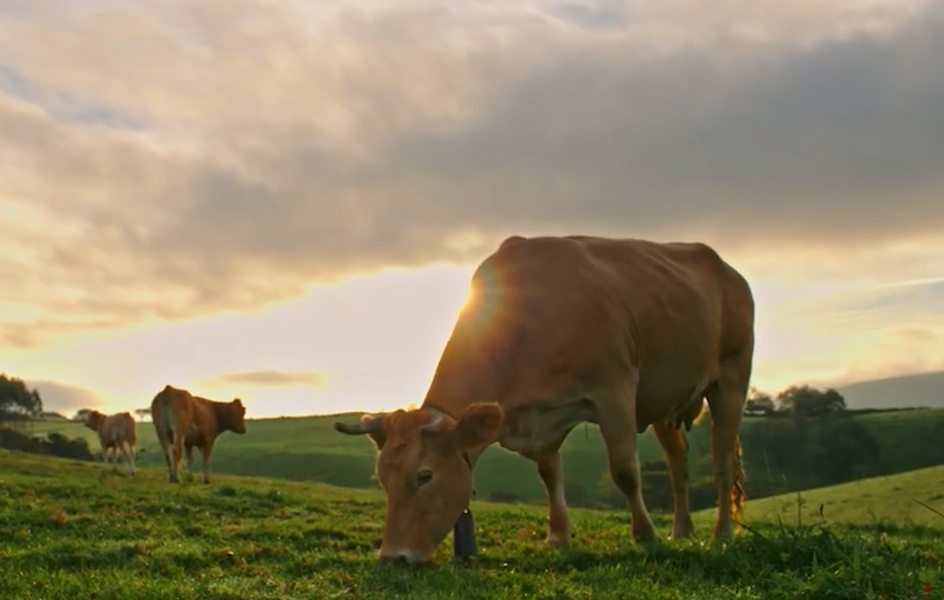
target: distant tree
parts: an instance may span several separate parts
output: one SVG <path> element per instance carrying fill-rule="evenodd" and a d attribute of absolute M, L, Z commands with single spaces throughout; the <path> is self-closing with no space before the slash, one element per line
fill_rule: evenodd
<path fill-rule="evenodd" d="M 491 502 L 513 504 L 520 503 L 520 498 L 515 494 L 499 490 L 495 490 L 489 494 L 488 499 Z"/>
<path fill-rule="evenodd" d="M 670 476 L 666 464 L 661 460 L 644 462 L 640 466 L 643 492 L 647 506 L 656 511 L 671 512 L 674 506 L 674 499 Z"/>
<path fill-rule="evenodd" d="M 847 409 L 845 400 L 842 395 L 832 388 L 822 390 L 803 384 L 790 386 L 779 394 L 777 399 L 783 409 L 798 419 L 822 416 L 840 413 Z"/>
<path fill-rule="evenodd" d="M 806 432 L 791 419 L 763 419 L 750 427 L 742 429 L 744 452 L 757 457 L 767 472 L 753 474 L 751 478 L 755 485 L 762 482 L 765 489 L 781 486 L 783 477 L 787 477 L 791 482 L 799 483 L 797 479 L 802 479 L 809 470 L 806 458 Z"/>
<path fill-rule="evenodd" d="M 145 418 L 150 416 L 151 412 L 149 408 L 139 408 L 134 411 L 137 416 L 139 417 L 139 421 L 144 422 Z"/>
<path fill-rule="evenodd" d="M 641 463 L 640 468 L 643 492 L 647 506 L 650 510 L 666 512 L 672 512 L 674 505 L 674 501 L 670 477 L 665 464 L 662 460 Z M 611 508 L 619 509 L 627 507 L 627 500 L 624 494 L 615 484 L 608 469 L 605 469 L 601 474 L 597 484 L 595 496 L 598 504 Z"/>
<path fill-rule="evenodd" d="M 753 387 L 751 387 L 749 391 L 744 410 L 745 414 L 751 414 L 755 415 L 759 414 L 768 415 L 774 412 L 776 407 L 772 396 Z"/>
<path fill-rule="evenodd" d="M 608 469 L 604 469 L 601 474 L 597 484 L 595 496 L 599 504 L 608 508 L 621 509 L 627 507 L 627 501 L 625 496 L 614 483 L 611 475 Z"/>
<path fill-rule="evenodd" d="M 851 418 L 841 418 L 827 421 L 818 431 L 815 442 L 810 447 L 810 464 L 815 466 L 815 470 L 822 484 L 830 485 L 872 475 L 878 463 L 881 452 L 880 442 L 859 420 Z"/>
<path fill-rule="evenodd" d="M 93 409 L 87 408 L 83 408 L 78 410 L 75 414 L 72 419 L 74 421 L 80 422 L 85 420 L 88 415 L 93 411 Z"/>
<path fill-rule="evenodd" d="M 575 506 L 587 507 L 592 506 L 593 500 L 593 495 L 586 485 L 577 478 L 565 476 L 565 480 L 564 484 L 566 497 L 569 503 Z"/>
<path fill-rule="evenodd" d="M 43 410 L 42 399 L 37 391 L 29 389 L 22 379 L 0 374 L 0 425 L 10 425 L 17 422 L 23 422 L 41 415 Z"/>

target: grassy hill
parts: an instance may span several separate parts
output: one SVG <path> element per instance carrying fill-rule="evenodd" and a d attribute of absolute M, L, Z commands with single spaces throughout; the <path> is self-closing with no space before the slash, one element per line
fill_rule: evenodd
<path fill-rule="evenodd" d="M 452 561 L 448 539 L 436 555 L 437 569 L 379 564 L 375 557 L 381 534 L 383 504 L 379 492 L 273 479 L 220 476 L 214 484 L 166 485 L 159 469 L 143 468 L 134 479 L 103 471 L 97 464 L 0 451 L 0 586 L 6 599 L 27 600 L 74 598 L 162 600 L 268 600 L 352 598 L 576 599 L 581 598 L 725 599 L 782 598 L 803 599 L 944 598 L 944 577 L 939 568 L 944 549 L 944 520 L 910 498 L 943 508 L 944 467 L 804 493 L 809 503 L 824 502 L 827 525 L 778 525 L 777 516 L 789 517 L 797 504 L 793 496 L 748 503 L 745 530 L 729 545 L 708 544 L 712 511 L 697 513 L 695 539 L 663 542 L 648 548 L 630 543 L 626 511 L 572 510 L 576 537 L 570 549 L 561 551 L 543 546 L 544 508 L 474 502 L 479 555 L 466 562 Z M 669 523 L 657 516 L 656 524 L 665 536 Z"/>
<path fill-rule="evenodd" d="M 844 396 L 850 408 L 863 409 L 897 407 L 921 407 L 944 408 L 944 371 L 931 372 L 893 377 L 858 382 L 837 388 L 838 392 Z"/>
<path fill-rule="evenodd" d="M 239 475 L 257 475 L 299 480 L 312 480 L 346 487 L 373 488 L 374 448 L 364 437 L 340 435 L 331 426 L 338 418 L 356 420 L 359 414 L 338 415 L 251 420 L 245 436 L 226 433 L 220 438 L 211 461 L 211 472 Z M 936 432 L 944 432 L 944 409 L 866 413 L 853 417 L 875 435 L 882 447 L 875 473 L 890 474 L 937 464 L 927 447 L 914 441 L 924 439 L 939 439 Z M 603 443 L 597 427 L 581 425 L 571 434 L 562 450 L 570 503 L 591 505 L 594 499 L 610 486 Z M 476 484 L 480 497 L 516 498 L 528 502 L 543 502 L 544 492 L 532 462 L 492 446 L 483 456 L 476 470 Z M 771 466 L 770 458 L 745 443 L 744 449 L 749 494 L 756 496 L 766 489 L 762 484 L 783 479 L 784 475 Z M 693 479 L 710 477 L 710 443 L 706 420 L 703 427 L 695 427 L 689 435 Z M 151 423 L 139 423 L 139 464 L 155 466 L 164 464 Z M 97 450 L 96 434 L 77 423 L 55 421 L 35 423 L 33 435 L 45 435 L 50 432 L 83 437 Z M 653 434 L 649 431 L 640 437 L 641 462 L 662 461 L 662 452 Z M 763 422 L 763 418 L 747 418 L 744 423 L 745 437 L 747 431 Z M 710 502 L 714 502 L 714 491 L 710 490 Z"/>

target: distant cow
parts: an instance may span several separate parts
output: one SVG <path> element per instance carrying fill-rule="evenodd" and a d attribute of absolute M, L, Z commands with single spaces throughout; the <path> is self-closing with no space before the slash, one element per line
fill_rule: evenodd
<path fill-rule="evenodd" d="M 399 410 L 375 418 L 365 414 L 359 423 L 334 425 L 343 434 L 368 434 L 378 450 L 377 477 L 386 494 L 386 513 L 380 557 L 426 563 L 471 500 L 473 468 L 482 452 L 493 442 L 535 461 L 549 500 L 547 543 L 565 546 L 571 538 L 559 449 L 570 432 L 580 422 L 598 423 L 606 447 L 611 478 L 628 499 L 632 534 L 637 542 L 657 538 L 642 496 L 636 437 L 651 425 L 664 450 L 674 497 L 673 538 L 692 534 L 689 500 L 688 448 L 685 433 L 701 415 L 706 399 L 711 415 L 713 461 L 719 504 L 714 531 L 715 537 L 730 537 L 744 501 L 739 435 L 752 366 L 754 343 L 754 302 L 749 283 L 708 245 L 697 243 L 665 243 L 580 236 L 525 238 L 513 235 L 481 263 L 472 277 L 469 297 L 444 348 L 422 405 L 414 411 Z"/>
<path fill-rule="evenodd" d="M 202 458 L 203 482 L 210 483 L 208 463 L 216 438 L 225 431 L 232 431 L 238 434 L 246 434 L 245 408 L 239 397 L 230 402 L 215 401 L 192 395 L 186 390 L 167 385 L 153 399 L 151 405 L 151 417 L 168 466 L 168 482 L 179 482 L 178 471 L 182 453 L 186 451 L 188 480 L 192 480 L 193 446 L 199 448 Z"/>
<path fill-rule="evenodd" d="M 97 432 L 102 452 L 103 466 L 107 467 L 109 454 L 113 456 L 113 468 L 117 471 L 118 449 L 122 452 L 133 476 L 135 472 L 135 465 L 136 423 L 129 412 L 123 412 L 109 415 L 93 410 L 86 415 L 84 425 L 90 429 Z"/>

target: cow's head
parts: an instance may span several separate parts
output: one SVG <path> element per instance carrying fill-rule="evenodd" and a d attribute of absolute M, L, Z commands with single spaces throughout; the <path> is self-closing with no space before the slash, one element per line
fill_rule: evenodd
<path fill-rule="evenodd" d="M 335 423 L 335 429 L 345 434 L 367 434 L 378 449 L 376 475 L 386 495 L 386 510 L 383 536 L 379 556 L 383 559 L 397 559 L 412 562 L 429 562 L 435 549 L 446 537 L 469 502 L 472 494 L 472 475 L 467 452 L 491 443 L 495 438 L 503 421 L 503 411 L 498 404 L 478 403 L 470 406 L 456 420 L 430 408 L 411 411 L 398 410 L 377 418 L 366 415 L 356 424 Z"/>
<path fill-rule="evenodd" d="M 90 429 L 94 431 L 98 431 L 100 429 L 101 425 L 105 418 L 104 414 L 96 410 L 93 410 L 87 414 L 83 424 Z"/>
<path fill-rule="evenodd" d="M 246 410 L 240 398 L 235 398 L 230 402 L 225 404 L 225 409 L 221 419 L 223 428 L 238 434 L 245 434 L 247 430 L 244 418 Z"/>

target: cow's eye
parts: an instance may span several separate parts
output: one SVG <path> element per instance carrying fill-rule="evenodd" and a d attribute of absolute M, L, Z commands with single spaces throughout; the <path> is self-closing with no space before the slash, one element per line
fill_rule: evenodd
<path fill-rule="evenodd" d="M 417 473 L 416 477 L 417 485 L 420 487 L 427 485 L 431 480 L 433 476 L 432 470 L 428 469 L 423 469 Z"/>

